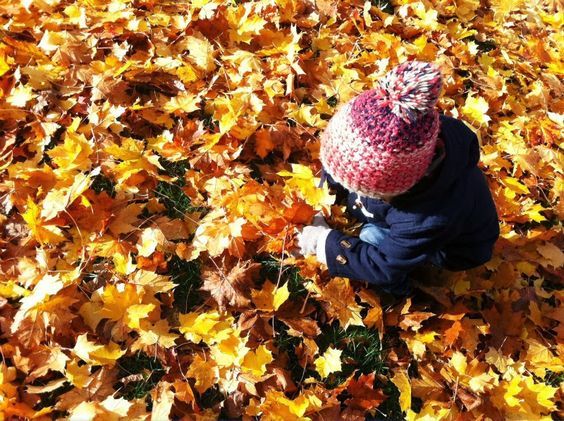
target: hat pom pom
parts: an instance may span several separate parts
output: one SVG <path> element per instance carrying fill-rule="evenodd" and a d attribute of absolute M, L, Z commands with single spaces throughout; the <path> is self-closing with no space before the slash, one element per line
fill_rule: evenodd
<path fill-rule="evenodd" d="M 442 86 L 442 76 L 439 68 L 435 65 L 431 63 L 418 61 L 407 61 L 391 70 L 381 79 L 377 88 L 384 103 L 390 106 L 391 112 L 405 121 L 413 123 L 418 117 L 427 113 L 432 110 L 436 103 Z"/>

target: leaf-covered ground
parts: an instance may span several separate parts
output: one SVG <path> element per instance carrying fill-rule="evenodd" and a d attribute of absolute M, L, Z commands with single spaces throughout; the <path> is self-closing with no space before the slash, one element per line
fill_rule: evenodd
<path fill-rule="evenodd" d="M 562 419 L 564 314 L 562 233 L 564 183 L 562 178 L 563 74 L 563 12 L 558 1 L 492 0 L 383 1 L 291 0 L 235 1 L 81 0 L 0 0 L 0 419 L 142 420 L 239 418 L 272 420 L 457 419 Z M 392 67 L 410 58 L 438 63 L 444 75 L 444 91 L 438 104 L 443 113 L 465 120 L 482 141 L 482 165 L 496 200 L 503 230 L 492 260 L 483 267 L 463 273 L 418 272 L 416 294 L 400 301 L 381 294 L 362 283 L 329 277 L 316 260 L 291 257 L 295 232 L 322 208 L 332 212 L 331 226 L 352 232 L 358 227 L 326 191 L 313 187 L 318 170 L 319 135 L 338 106 L 371 87 Z"/>

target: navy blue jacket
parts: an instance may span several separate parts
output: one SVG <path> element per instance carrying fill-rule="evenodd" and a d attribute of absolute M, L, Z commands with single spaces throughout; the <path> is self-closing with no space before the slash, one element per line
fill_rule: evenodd
<path fill-rule="evenodd" d="M 363 207 L 375 217 L 367 217 L 354 203 L 358 196 L 336 183 L 328 173 L 322 171 L 322 184 L 326 179 L 330 187 L 336 191 L 338 200 L 346 200 L 348 214 L 363 222 L 369 222 L 390 229 L 388 235 L 376 246 L 333 229 L 327 238 L 325 247 L 328 268 L 331 275 L 366 281 L 388 292 L 401 295 L 410 291 L 409 272 L 417 266 L 428 263 L 454 271 L 463 270 L 481 265 L 491 258 L 493 246 L 499 235 L 498 215 L 484 175 L 477 165 L 480 157 L 479 146 L 476 135 L 459 120 L 440 114 L 441 127 L 439 136 L 443 139 L 446 156 L 429 177 L 425 177 L 406 193 L 391 199 L 389 203 L 376 199 L 361 197 Z"/>

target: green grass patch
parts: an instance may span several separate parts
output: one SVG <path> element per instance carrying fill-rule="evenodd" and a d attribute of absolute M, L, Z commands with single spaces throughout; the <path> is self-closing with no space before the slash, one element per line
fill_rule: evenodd
<path fill-rule="evenodd" d="M 158 199 L 166 208 L 168 217 L 175 219 L 176 218 L 183 219 L 185 215 L 194 209 L 191 205 L 191 201 L 184 193 L 181 186 L 161 181 L 157 185 L 156 189 L 154 191 Z"/>
<path fill-rule="evenodd" d="M 553 387 L 560 387 L 561 383 L 564 382 L 564 371 L 562 372 L 554 372 L 550 370 L 547 369 L 544 379 L 544 383 Z"/>
<path fill-rule="evenodd" d="M 164 169 L 161 173 L 178 178 L 172 183 L 159 181 L 154 191 L 157 198 L 166 208 L 167 214 L 170 218 L 174 218 L 183 219 L 186 214 L 197 211 L 205 211 L 205 208 L 192 206 L 190 198 L 184 192 L 182 188 L 185 186 L 185 173 L 190 163 L 186 160 L 174 162 L 169 161 L 165 159 L 160 159 L 160 162 Z"/>
<path fill-rule="evenodd" d="M 198 260 L 190 261 L 185 261 L 174 255 L 168 263 L 168 275 L 171 276 L 171 281 L 177 285 L 174 290 L 174 299 L 173 303 L 174 307 L 182 313 L 186 313 L 202 302 L 202 298 L 199 289 L 202 283 L 201 278 L 201 265 Z"/>
<path fill-rule="evenodd" d="M 215 406 L 224 400 L 225 396 L 221 393 L 218 386 L 214 385 L 206 390 L 201 396 L 199 400 L 199 403 L 202 408 L 211 408 Z"/>
<path fill-rule="evenodd" d="M 44 408 L 50 407 L 54 407 L 59 399 L 61 395 L 73 389 L 75 387 L 69 382 L 65 382 L 62 386 L 52 391 L 45 393 L 41 394 L 41 399 L 34 405 L 34 409 L 38 411 Z M 33 386 L 38 386 L 43 385 L 43 382 L 39 380 L 32 383 Z M 64 416 L 67 411 L 56 411 L 58 416 Z"/>
<path fill-rule="evenodd" d="M 260 278 L 262 283 L 267 279 L 276 284 L 280 276 L 280 286 L 287 282 L 290 295 L 290 299 L 298 297 L 304 297 L 307 295 L 307 291 L 304 286 L 304 279 L 300 276 L 298 267 L 287 265 L 283 265 L 281 268 L 281 262 L 270 255 L 266 256 L 267 257 L 261 256 L 254 259 L 261 263 Z"/>
<path fill-rule="evenodd" d="M 390 1 L 382 0 L 371 0 L 371 2 L 372 6 L 376 6 L 377 7 L 384 12 L 388 14 L 394 14 L 394 7 L 391 3 Z"/>
<path fill-rule="evenodd" d="M 302 342 L 301 338 L 293 336 L 288 334 L 288 327 L 278 320 L 274 319 L 274 323 L 275 335 L 274 342 L 276 346 L 281 354 L 287 354 L 288 358 L 288 363 L 286 367 L 289 371 L 293 380 L 296 384 L 300 384 L 304 378 L 315 376 L 315 372 L 313 369 L 309 368 L 304 369 L 299 363 L 296 357 L 296 347 Z"/>
<path fill-rule="evenodd" d="M 329 346 L 342 350 L 341 358 L 342 366 L 342 370 L 336 373 L 332 373 L 325 381 L 326 387 L 333 388 L 344 382 L 352 373 L 355 370 L 363 374 L 368 374 L 373 372 L 377 374 L 388 372 L 387 367 L 384 359 L 385 355 L 378 331 L 374 329 L 370 329 L 363 326 L 350 326 L 346 330 L 339 326 L 338 322 L 334 322 L 332 325 L 322 329 L 322 333 L 316 340 L 322 355 Z"/>
<path fill-rule="evenodd" d="M 128 400 L 143 398 L 154 388 L 166 372 L 161 363 L 158 359 L 149 357 L 146 353 L 140 352 L 134 355 L 121 357 L 117 362 L 119 383 L 118 381 L 118 395 Z"/>
<path fill-rule="evenodd" d="M 115 190 L 115 184 L 111 179 L 107 177 L 102 174 L 99 174 L 94 177 L 90 188 L 98 194 L 102 193 L 104 190 L 110 197 L 114 198 L 116 193 Z"/>

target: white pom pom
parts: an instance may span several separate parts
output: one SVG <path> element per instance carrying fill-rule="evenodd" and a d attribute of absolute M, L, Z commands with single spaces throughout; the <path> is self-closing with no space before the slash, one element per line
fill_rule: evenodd
<path fill-rule="evenodd" d="M 437 101 L 442 85 L 442 76 L 438 67 L 432 63 L 417 61 L 409 61 L 401 64 L 390 71 L 383 77 L 379 83 L 379 91 L 384 103 L 388 103 L 393 113 L 407 122 L 413 122 L 422 115 L 432 111 Z"/>

